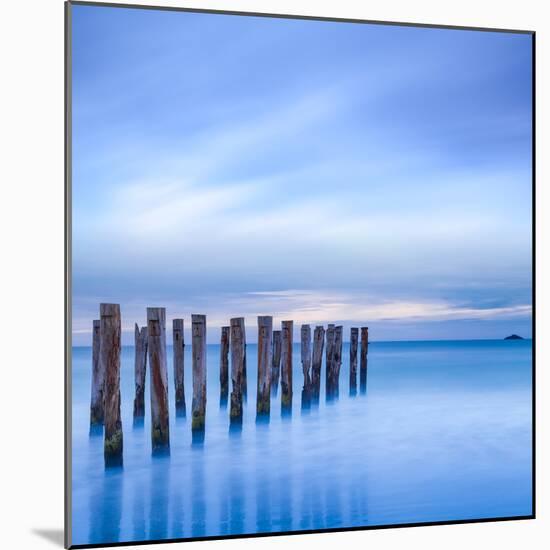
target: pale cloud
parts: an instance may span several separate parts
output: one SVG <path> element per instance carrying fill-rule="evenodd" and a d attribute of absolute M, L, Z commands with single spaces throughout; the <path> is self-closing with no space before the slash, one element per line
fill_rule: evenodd
<path fill-rule="evenodd" d="M 532 311 L 531 305 L 519 305 L 502 307 L 484 308 L 467 307 L 443 300 L 428 300 L 424 301 L 394 300 L 387 299 L 382 301 L 361 294 L 324 292 L 301 290 L 284 290 L 282 291 L 265 291 L 248 293 L 241 301 L 242 306 L 249 311 L 255 308 L 259 314 L 271 312 L 278 319 L 292 319 L 298 323 L 326 323 L 336 321 L 367 323 L 371 321 L 439 321 L 463 319 L 497 319 L 530 316 Z"/>
<path fill-rule="evenodd" d="M 222 294 L 212 298 L 197 298 L 194 304 L 172 304 L 167 311 L 169 333 L 171 326 L 171 319 L 180 317 L 189 320 L 192 313 L 206 314 L 209 328 L 216 329 L 229 324 L 230 317 L 243 316 L 254 341 L 254 332 L 257 315 L 273 315 L 275 328 L 283 320 L 293 320 L 297 328 L 300 324 L 323 325 L 336 322 L 357 326 L 380 322 L 400 323 L 407 322 L 421 323 L 466 320 L 509 320 L 530 318 L 532 311 L 531 305 L 525 304 L 510 306 L 483 308 L 462 305 L 442 300 L 410 300 L 388 299 L 382 300 L 360 293 L 289 289 L 283 290 L 249 292 L 237 295 L 233 294 Z M 122 306 L 123 331 L 129 334 L 133 333 L 134 323 L 145 324 L 145 303 Z M 73 335 L 82 336 L 90 333 L 91 321 L 80 319 L 75 321 Z"/>

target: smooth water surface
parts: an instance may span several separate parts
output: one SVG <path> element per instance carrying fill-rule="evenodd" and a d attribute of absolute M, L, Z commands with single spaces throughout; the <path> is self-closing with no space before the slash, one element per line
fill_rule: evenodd
<path fill-rule="evenodd" d="M 326 403 L 322 384 L 320 405 L 304 411 L 301 407 L 302 378 L 299 343 L 294 345 L 294 394 L 292 416 L 281 416 L 280 393 L 272 399 L 270 422 L 256 422 L 256 345 L 247 345 L 248 395 L 241 431 L 229 431 L 229 409 L 219 405 L 219 345 L 208 345 L 208 396 L 205 440 L 202 444 L 192 443 L 190 420 L 191 396 L 191 345 L 185 347 L 186 418 L 175 418 L 171 346 L 168 350 L 171 455 L 160 457 L 151 455 L 149 391 L 146 387 L 146 415 L 144 425 L 133 426 L 133 347 L 123 347 L 121 384 L 124 443 L 124 467 L 104 469 L 103 436 L 89 433 L 89 410 L 92 348 L 73 347 L 73 544 L 206 536 L 531 515 L 531 486 L 531 341 L 376 342 L 369 345 L 367 391 L 349 396 L 349 344 L 344 344 L 339 400 Z"/>

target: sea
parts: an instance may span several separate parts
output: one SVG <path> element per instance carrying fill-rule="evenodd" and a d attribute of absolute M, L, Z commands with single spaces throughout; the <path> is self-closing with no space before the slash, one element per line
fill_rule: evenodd
<path fill-rule="evenodd" d="M 219 368 L 220 345 L 207 345 L 207 410 L 204 440 L 192 439 L 190 411 L 192 398 L 191 345 L 185 347 L 185 386 L 187 417 L 178 417 L 175 410 L 172 348 L 168 346 L 168 365 L 170 412 L 170 452 L 160 456 L 151 454 L 149 380 L 146 389 L 146 415 L 143 423 L 133 421 L 134 373 L 134 347 L 123 347 L 121 366 L 121 407 L 124 451 L 122 467 L 104 467 L 102 430 L 89 431 L 92 355 L 91 347 L 72 348 L 72 541 L 73 545 L 334 529 L 527 516 L 532 515 L 532 340 L 476 340 L 458 341 L 370 342 L 366 385 L 350 395 L 349 374 L 349 344 L 344 342 L 338 399 L 325 399 L 325 364 L 322 368 L 321 396 L 318 404 L 301 403 L 303 379 L 299 343 L 293 347 L 293 400 L 291 414 L 282 414 L 280 389 L 272 399 L 269 419 L 256 419 L 257 345 L 247 344 L 247 396 L 241 428 L 230 427 L 228 406 L 220 401 Z"/>

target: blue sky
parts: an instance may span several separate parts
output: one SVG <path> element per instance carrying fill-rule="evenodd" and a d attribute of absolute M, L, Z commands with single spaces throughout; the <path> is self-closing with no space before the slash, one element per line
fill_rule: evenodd
<path fill-rule="evenodd" d="M 500 338 L 512 332 L 531 336 L 531 39 L 529 35 L 81 6 L 73 6 L 73 334 L 75 344 L 88 344 L 100 301 L 121 303 L 125 343 L 132 342 L 134 321 L 144 325 L 146 305 L 166 306 L 168 319 L 202 312 L 208 316 L 209 340 L 215 342 L 231 316 L 246 316 L 251 342 L 255 340 L 256 315 L 273 314 L 275 323 L 288 318 L 313 324 L 335 321 L 348 326 L 369 325 L 373 340 L 449 338 Z"/>

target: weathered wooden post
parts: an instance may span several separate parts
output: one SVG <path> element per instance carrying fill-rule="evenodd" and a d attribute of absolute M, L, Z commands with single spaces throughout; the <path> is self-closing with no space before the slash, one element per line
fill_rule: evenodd
<path fill-rule="evenodd" d="M 104 456 L 106 465 L 118 465 L 122 463 L 123 449 L 123 437 L 120 407 L 121 323 L 120 308 L 118 304 L 101 303 L 100 308 L 100 368 L 105 374 L 105 386 L 104 419 L 105 426 L 104 441 Z"/>
<path fill-rule="evenodd" d="M 311 330 L 310 325 L 301 325 L 301 358 L 304 381 L 302 393 L 302 408 L 309 408 L 311 400 L 311 378 L 310 373 L 312 361 L 311 342 Z"/>
<path fill-rule="evenodd" d="M 350 378 L 349 387 L 350 395 L 355 395 L 357 391 L 357 362 L 358 340 L 358 334 L 359 332 L 357 327 L 352 327 L 350 333 Z"/>
<path fill-rule="evenodd" d="M 338 397 L 339 393 L 339 377 L 342 361 L 343 335 L 343 328 L 344 327 L 340 326 L 335 327 L 334 344 L 333 363 L 332 378 L 331 389 L 333 397 Z"/>
<path fill-rule="evenodd" d="M 165 308 L 157 307 L 148 307 L 147 312 L 147 327 L 150 382 L 151 414 L 151 428 L 152 448 L 153 452 L 165 450 L 169 447 L 169 410 L 166 342 L 166 313 Z"/>
<path fill-rule="evenodd" d="M 281 330 L 273 330 L 273 351 L 272 355 L 271 378 L 271 393 L 274 397 L 277 395 L 280 373 L 281 351 Z"/>
<path fill-rule="evenodd" d="M 292 377 L 293 361 L 292 357 L 293 353 L 293 323 L 292 319 L 287 321 L 282 321 L 282 342 L 281 365 L 281 403 L 283 411 L 290 412 L 292 405 Z"/>
<path fill-rule="evenodd" d="M 92 332 L 92 376 L 91 393 L 90 416 L 90 427 L 103 425 L 104 421 L 104 395 L 105 377 L 104 366 L 100 361 L 100 320 L 94 320 Z"/>
<path fill-rule="evenodd" d="M 329 324 L 327 328 L 326 335 L 326 354 L 325 361 L 326 365 L 325 382 L 325 386 L 326 396 L 329 397 L 332 395 L 332 388 L 331 384 L 333 379 L 334 357 L 335 326 L 334 324 Z"/>
<path fill-rule="evenodd" d="M 244 322 L 244 317 L 243 319 L 242 331 L 244 348 L 243 361 L 242 381 L 241 383 L 242 387 L 241 392 L 246 403 L 247 397 L 247 353 L 246 332 Z"/>
<path fill-rule="evenodd" d="M 135 393 L 133 415 L 135 419 L 144 417 L 145 411 L 145 401 L 144 396 L 146 376 L 147 350 L 147 327 L 140 328 L 135 323 L 135 333 L 134 337 L 135 351 L 134 369 L 135 387 Z"/>
<path fill-rule="evenodd" d="M 228 359 L 230 340 L 230 326 L 223 326 L 221 329 L 220 358 L 220 372 L 219 376 L 220 384 L 220 402 L 223 404 L 227 403 L 229 382 L 229 359 Z"/>
<path fill-rule="evenodd" d="M 270 411 L 270 397 L 271 375 L 272 351 L 272 316 L 258 316 L 258 361 L 257 366 L 258 370 L 257 383 L 257 416 L 269 415 Z"/>
<path fill-rule="evenodd" d="M 312 398 L 314 402 L 318 402 L 320 393 L 321 373 L 325 331 L 323 326 L 316 326 L 314 331 L 313 344 L 312 369 Z"/>
<path fill-rule="evenodd" d="M 360 364 L 360 389 L 362 393 L 366 393 L 367 367 L 368 341 L 368 327 L 361 327 L 361 341 Z"/>
<path fill-rule="evenodd" d="M 205 427 L 206 399 L 206 315 L 193 315 L 192 316 L 192 355 L 193 389 L 192 412 L 192 431 L 203 431 Z"/>
<path fill-rule="evenodd" d="M 175 395 L 176 416 L 185 416 L 186 412 L 186 408 L 184 384 L 184 350 L 185 346 L 184 335 L 184 319 L 173 319 L 173 363 L 174 373 Z"/>
<path fill-rule="evenodd" d="M 244 318 L 232 318 L 230 321 L 230 337 L 231 359 L 231 370 L 232 388 L 230 400 L 230 418 L 231 422 L 240 422 L 242 418 L 243 382 L 243 375 L 245 359 L 245 329 Z"/>

